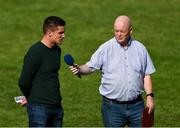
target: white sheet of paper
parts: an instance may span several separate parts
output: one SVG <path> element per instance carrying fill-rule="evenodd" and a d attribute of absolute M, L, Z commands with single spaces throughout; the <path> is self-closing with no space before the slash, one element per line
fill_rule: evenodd
<path fill-rule="evenodd" d="M 21 103 L 22 101 L 25 97 L 26 96 L 18 96 L 14 97 L 15 102 L 17 103 Z"/>

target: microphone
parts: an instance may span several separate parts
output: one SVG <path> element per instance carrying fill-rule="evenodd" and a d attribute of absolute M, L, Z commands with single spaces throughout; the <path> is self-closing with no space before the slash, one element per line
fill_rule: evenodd
<path fill-rule="evenodd" d="M 76 67 L 78 66 L 74 65 L 74 59 L 73 58 L 70 54 L 66 54 L 64 57 L 64 61 L 65 61 L 67 65 Z M 81 76 L 79 72 L 75 74 L 80 78 L 81 78 Z"/>

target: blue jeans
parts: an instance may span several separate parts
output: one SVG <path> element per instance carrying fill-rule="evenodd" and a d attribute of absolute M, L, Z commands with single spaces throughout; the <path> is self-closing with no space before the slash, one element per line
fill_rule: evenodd
<path fill-rule="evenodd" d="M 63 123 L 63 107 L 62 109 L 61 105 L 56 106 L 50 105 L 45 105 L 33 104 L 29 104 L 27 105 L 27 109 L 29 120 L 29 127 L 62 127 Z"/>
<path fill-rule="evenodd" d="M 144 109 L 144 104 L 143 100 L 135 102 L 136 103 L 126 104 L 120 104 L 112 101 L 103 97 L 102 106 L 102 110 L 103 122 L 105 127 L 123 127 L 127 125 L 127 126 L 132 127 L 141 127 L 142 114 Z"/>

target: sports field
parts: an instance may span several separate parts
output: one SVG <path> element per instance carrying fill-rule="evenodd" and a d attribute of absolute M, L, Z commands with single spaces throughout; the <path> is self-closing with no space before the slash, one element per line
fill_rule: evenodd
<path fill-rule="evenodd" d="M 145 45 L 149 52 L 157 70 L 153 76 L 153 80 L 156 106 L 155 109 L 155 127 L 180 127 L 180 56 L 180 0 L 6 0 L 4 1 L 0 0 L 0 85 L 0 126 L 15 127 L 28 126 L 26 108 L 15 103 L 13 97 L 15 96 L 22 95 L 18 87 L 17 81 L 21 71 L 24 54 L 32 44 L 41 39 L 42 33 L 42 23 L 45 17 L 52 15 L 56 15 L 61 17 L 66 20 L 66 37 L 61 47 L 62 49 L 62 57 L 60 75 L 59 77 L 61 82 L 61 90 L 65 115 L 64 118 L 64 127 L 99 127 L 103 126 L 101 115 L 101 97 L 99 94 L 98 89 L 100 82 L 100 72 L 97 72 L 88 76 L 84 76 L 80 79 L 72 74 L 69 70 L 63 59 L 63 56 L 67 53 L 72 54 L 75 60 L 75 63 L 82 64 L 88 61 L 92 54 L 98 47 L 101 44 L 109 39 L 113 37 L 113 23 L 116 16 L 124 14 L 129 16 L 131 18 L 133 25 L 133 37 L 141 42 Z"/>

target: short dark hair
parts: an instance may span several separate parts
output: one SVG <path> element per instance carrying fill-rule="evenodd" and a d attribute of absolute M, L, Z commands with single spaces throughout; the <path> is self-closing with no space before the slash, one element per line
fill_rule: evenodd
<path fill-rule="evenodd" d="M 59 17 L 55 16 L 51 16 L 47 17 L 44 21 L 43 26 L 43 32 L 44 34 L 48 32 L 46 31 L 50 30 L 48 29 L 52 30 L 56 28 L 58 26 L 65 26 L 65 21 Z"/>

